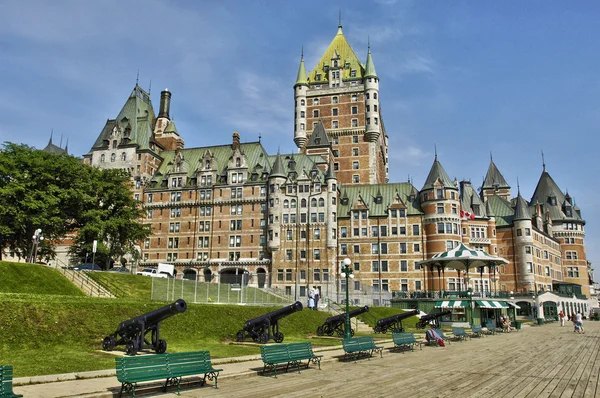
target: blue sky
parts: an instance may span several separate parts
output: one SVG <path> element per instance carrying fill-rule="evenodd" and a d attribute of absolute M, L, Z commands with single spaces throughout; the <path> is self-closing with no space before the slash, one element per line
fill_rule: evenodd
<path fill-rule="evenodd" d="M 187 147 L 227 143 L 236 129 L 244 141 L 256 141 L 259 133 L 268 152 L 293 152 L 293 91 L 302 45 L 308 69 L 312 69 L 337 31 L 338 12 L 341 8 L 343 31 L 364 63 L 369 37 L 375 65 L 381 80 L 381 107 L 390 143 L 390 180 L 405 181 L 409 175 L 420 189 L 432 163 L 436 144 L 439 158 L 451 178 L 470 179 L 479 187 L 488 167 L 490 154 L 516 194 L 517 178 L 524 197 L 530 198 L 542 171 L 542 150 L 549 173 L 564 191 L 569 190 L 586 220 L 588 257 L 596 270 L 596 280 L 600 280 L 600 203 L 597 199 L 597 135 L 600 119 L 600 3 L 592 1 L 403 1 L 389 0 L 367 1 L 163 1 L 159 0 L 47 1 L 20 0 L 0 2 L 0 142 L 9 141 L 44 148 L 53 128 L 55 144 L 68 140 L 70 153 L 80 156 L 88 151 L 107 119 L 115 117 L 134 86 L 138 69 L 140 86 L 148 89 L 151 80 L 153 102 L 158 108 L 160 91 L 166 87 L 173 93 L 171 112 Z"/>

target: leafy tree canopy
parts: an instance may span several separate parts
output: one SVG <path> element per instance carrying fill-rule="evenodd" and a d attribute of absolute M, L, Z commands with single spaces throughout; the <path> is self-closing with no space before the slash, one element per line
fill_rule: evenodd
<path fill-rule="evenodd" d="M 80 259 L 85 258 L 85 251 L 91 253 L 93 240 L 98 240 L 99 260 L 117 258 L 133 250 L 134 244 L 149 236 L 149 228 L 139 222 L 142 215 L 141 210 L 131 194 L 131 182 L 127 173 L 118 169 L 98 169 L 83 164 L 80 159 L 71 156 L 48 153 L 23 145 L 5 143 L 0 153 L 0 248 L 7 248 L 21 257 L 28 258 L 32 245 L 32 238 L 37 228 L 41 229 L 45 240 L 39 244 L 38 256 L 46 259 L 53 258 L 55 245 L 65 239 L 74 239 L 71 254 Z"/>

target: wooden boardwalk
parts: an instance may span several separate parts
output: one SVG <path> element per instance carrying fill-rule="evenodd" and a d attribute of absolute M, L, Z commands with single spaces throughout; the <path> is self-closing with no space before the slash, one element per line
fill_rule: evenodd
<path fill-rule="evenodd" d="M 586 333 L 582 335 L 574 333 L 571 322 L 562 327 L 557 323 L 536 327 L 525 327 L 519 332 L 505 333 L 459 342 L 453 342 L 444 348 L 428 347 L 412 352 L 384 352 L 383 358 L 375 357 L 354 362 L 325 361 L 320 371 L 313 366 L 299 374 L 293 371 L 280 374 L 277 378 L 265 376 L 225 379 L 220 382 L 218 390 L 208 387 L 181 391 L 184 397 L 321 397 L 514 397 L 600 397 L 599 373 L 600 369 L 600 322 L 587 321 L 584 325 Z"/>

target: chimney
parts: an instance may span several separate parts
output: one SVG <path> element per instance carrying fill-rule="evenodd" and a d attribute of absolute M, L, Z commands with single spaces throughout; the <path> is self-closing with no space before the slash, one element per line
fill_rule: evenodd
<path fill-rule="evenodd" d="M 232 149 L 234 150 L 239 148 L 240 146 L 240 136 L 238 132 L 236 131 L 234 131 L 232 136 L 233 138 L 232 145 Z"/>
<path fill-rule="evenodd" d="M 166 118 L 170 120 L 170 106 L 171 94 L 167 87 L 165 90 L 161 92 L 160 108 L 159 111 L 158 118 Z"/>

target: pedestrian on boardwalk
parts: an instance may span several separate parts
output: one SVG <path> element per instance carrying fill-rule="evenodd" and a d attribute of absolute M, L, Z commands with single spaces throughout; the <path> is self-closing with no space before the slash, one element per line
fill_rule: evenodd
<path fill-rule="evenodd" d="M 318 287 L 316 286 L 315 285 L 313 290 L 314 298 L 315 302 L 313 310 L 318 310 L 318 304 L 320 296 L 320 291 Z"/>
<path fill-rule="evenodd" d="M 576 321 L 579 328 L 579 333 L 583 334 L 584 332 L 583 323 L 582 318 L 583 320 L 581 312 L 580 312 L 576 314 Z"/>
<path fill-rule="evenodd" d="M 565 315 L 562 310 L 561 310 L 558 315 L 560 320 L 560 326 L 563 327 L 565 323 Z"/>

